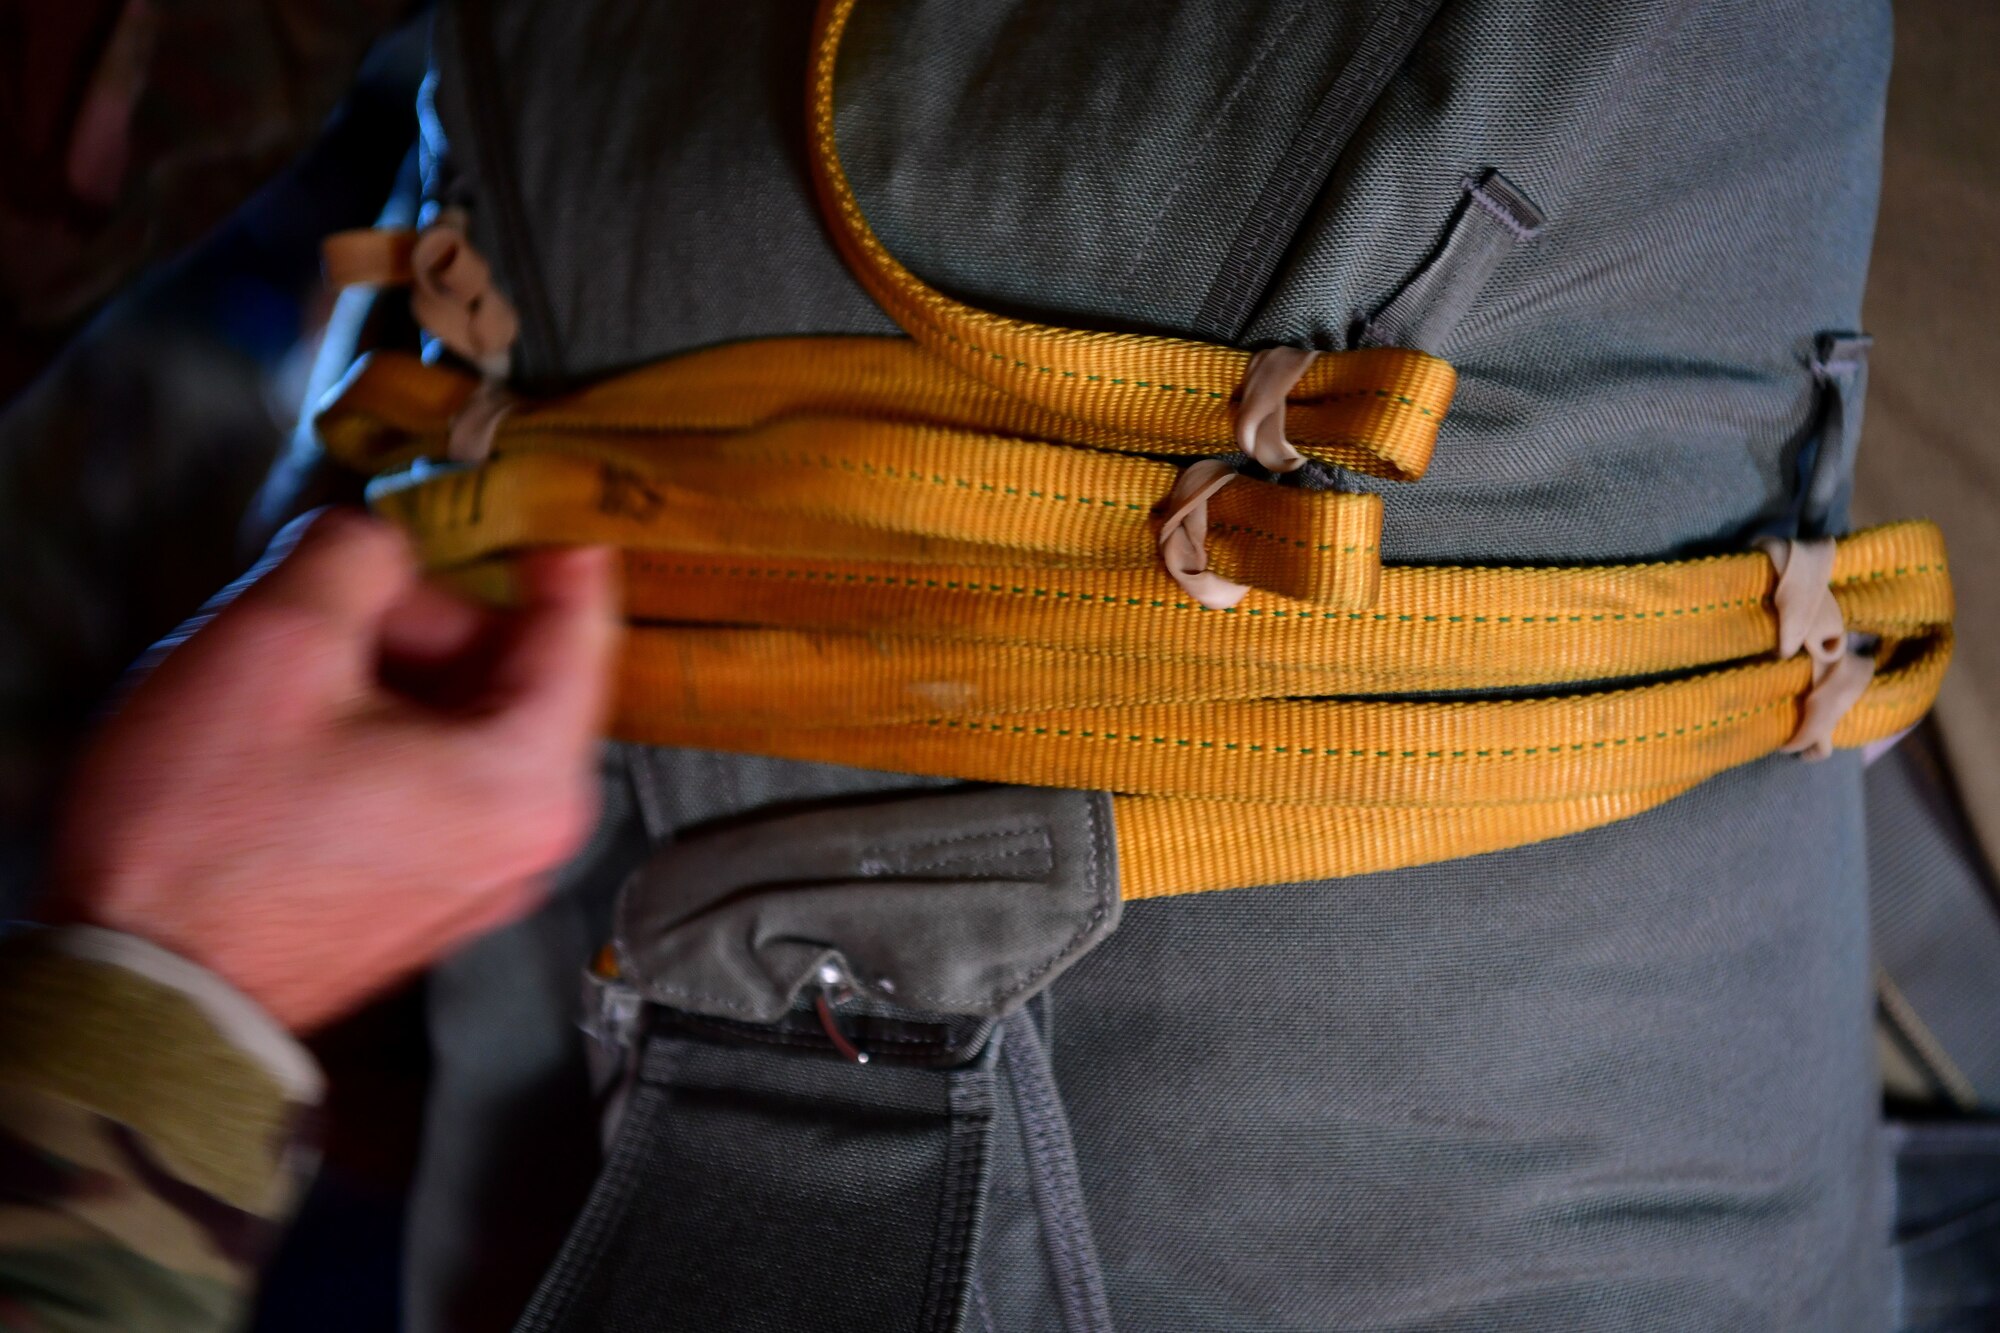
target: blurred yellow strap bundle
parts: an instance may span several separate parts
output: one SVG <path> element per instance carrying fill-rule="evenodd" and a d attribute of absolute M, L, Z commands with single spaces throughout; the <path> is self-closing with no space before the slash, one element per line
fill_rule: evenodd
<path fill-rule="evenodd" d="M 1642 811 L 1729 767 L 1770 754 L 1793 734 L 1812 676 L 1807 658 L 1777 659 L 1773 562 L 1757 552 L 1670 563 L 1564 569 L 1381 566 L 1379 497 L 1246 484 L 1221 492 L 1211 519 L 1210 558 L 1254 591 L 1229 611 L 1196 604 L 1159 568 L 1152 540 L 1174 465 L 1107 447 L 1096 427 L 1060 422 L 961 375 L 956 387 L 915 343 L 858 338 L 783 340 L 694 353 L 560 399 L 519 405 L 500 425 L 492 458 L 479 468 L 419 467 L 378 481 L 373 503 L 413 532 L 428 562 L 504 596 L 506 552 L 546 542 L 606 542 L 625 550 L 628 638 L 614 732 L 624 738 L 981 780 L 1114 791 L 1127 898 L 1362 873 L 1552 838 Z M 1847 628 L 1879 636 L 1881 669 L 1834 735 L 1842 747 L 1888 738 L 1923 716 L 1949 656 L 1951 592 L 1939 533 L 1907 522 L 1839 542 L 1831 585 Z M 373 470 L 437 451 L 474 381 L 403 357 L 379 356 L 365 363 L 318 425 L 336 454 Z M 902 367 L 918 381 L 907 396 L 893 390 Z M 1432 697 L 1497 691 L 1553 697 Z"/>
<path fill-rule="evenodd" d="M 1229 455 L 1248 352 L 1184 340 L 1055 329 L 982 312 L 935 292 L 901 266 L 874 237 L 838 163 L 831 98 L 838 42 L 853 0 L 824 3 L 809 85 L 813 171 L 835 239 L 860 281 L 911 337 L 787 337 L 694 351 L 566 396 L 512 405 L 480 466 L 436 466 L 477 380 L 391 353 L 364 361 L 316 423 L 330 453 L 377 477 L 371 502 L 411 531 L 429 564 L 504 599 L 508 551 L 548 543 L 609 543 L 625 551 L 627 638 L 614 729 L 620 738 L 985 781 L 1112 791 L 1124 897 L 1137 898 L 1357 874 L 1486 852 L 1579 831 L 1646 810 L 1731 767 L 1772 754 L 1798 733 L 1815 670 L 1806 655 L 1779 658 L 1774 560 L 1758 551 L 1677 562 L 1581 568 L 1384 567 L 1379 496 L 1243 480 L 1216 493 L 1205 511 L 1209 567 L 1251 591 L 1227 610 L 1201 606 L 1162 568 L 1156 543 L 1181 458 Z M 1875 674 L 1831 734 L 1841 748 L 1892 738 L 1928 710 L 1950 655 L 1951 591 L 1941 537 L 1931 524 L 1904 522 L 1840 541 L 1829 582 L 1844 628 L 1878 639 Z M 1404 482 L 1423 475 L 1456 383 L 1448 364 L 1413 350 L 1369 349 L 1319 356 L 1286 399 L 1287 434 L 1306 458 Z"/>

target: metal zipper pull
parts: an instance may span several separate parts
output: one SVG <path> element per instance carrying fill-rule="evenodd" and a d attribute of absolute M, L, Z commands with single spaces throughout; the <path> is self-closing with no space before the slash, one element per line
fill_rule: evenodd
<path fill-rule="evenodd" d="M 818 989 L 815 995 L 814 1005 L 822 1027 L 829 1040 L 842 1056 L 858 1064 L 869 1064 L 870 1056 L 841 1031 L 834 1012 L 834 1007 L 854 997 L 855 989 L 851 980 L 843 968 L 832 960 L 821 964 L 817 974 Z"/>

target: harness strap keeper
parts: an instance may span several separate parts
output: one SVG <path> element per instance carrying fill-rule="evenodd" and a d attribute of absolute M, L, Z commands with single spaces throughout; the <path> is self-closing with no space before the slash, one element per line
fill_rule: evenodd
<path fill-rule="evenodd" d="M 1778 750 L 1816 762 L 1832 756 L 1834 730 L 1864 694 L 1875 673 L 1874 658 L 1855 651 L 1854 635 L 1849 634 L 1832 588 L 1837 546 L 1832 538 L 1802 539 L 1762 538 L 1755 545 L 1769 557 L 1779 578 L 1772 599 L 1777 618 L 1777 656 L 1788 659 L 1803 651 L 1811 658 L 1813 683 L 1801 706 L 1800 721 L 1794 733 Z"/>

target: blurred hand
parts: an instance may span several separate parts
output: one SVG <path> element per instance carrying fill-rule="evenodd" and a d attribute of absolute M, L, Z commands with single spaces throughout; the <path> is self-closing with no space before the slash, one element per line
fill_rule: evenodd
<path fill-rule="evenodd" d="M 162 660 L 104 729 L 82 761 L 57 842 L 57 915 L 142 936 L 216 971 L 296 1032 L 337 1018 L 474 936 L 524 915 L 540 901 L 547 874 L 576 849 L 596 818 L 595 739 L 602 724 L 618 631 L 610 554 L 602 549 L 533 552 L 519 560 L 520 609 L 504 613 L 481 608 L 424 580 L 400 532 L 355 511 L 331 510 L 312 523 L 291 553 Z"/>

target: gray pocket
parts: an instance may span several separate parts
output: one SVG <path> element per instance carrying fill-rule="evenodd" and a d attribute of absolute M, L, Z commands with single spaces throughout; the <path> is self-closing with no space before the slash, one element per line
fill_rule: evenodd
<path fill-rule="evenodd" d="M 923 1013 L 991 1018 L 1015 1011 L 1116 927 L 1120 904 L 1109 798 L 1099 793 L 997 787 L 924 794 L 767 818 L 665 845 L 627 884 L 616 912 L 617 945 L 623 978 L 648 1002 L 717 1020 L 771 1024 L 797 1008 L 813 987 L 837 987 L 843 998 Z"/>

